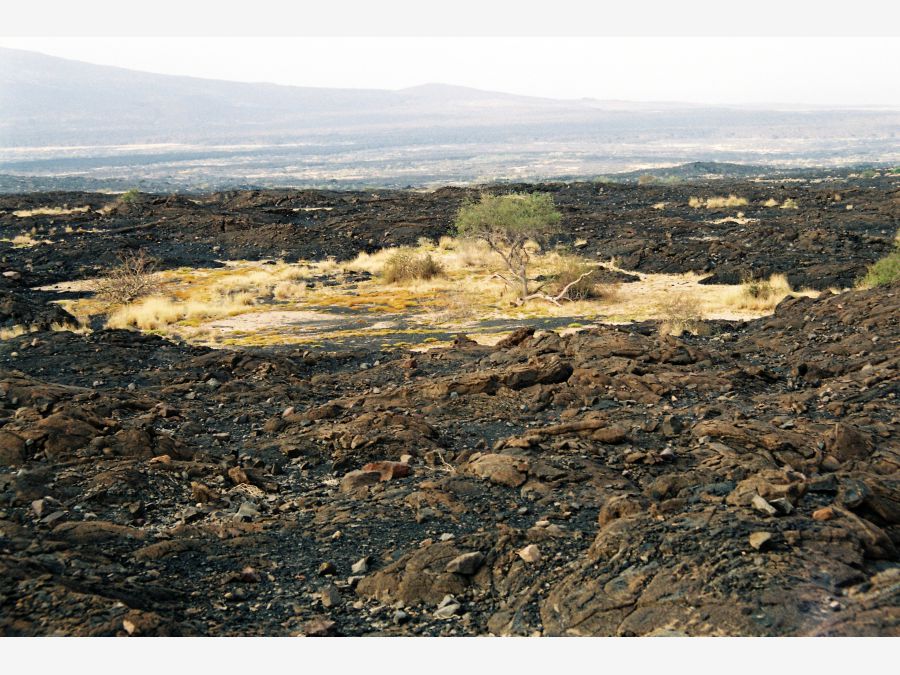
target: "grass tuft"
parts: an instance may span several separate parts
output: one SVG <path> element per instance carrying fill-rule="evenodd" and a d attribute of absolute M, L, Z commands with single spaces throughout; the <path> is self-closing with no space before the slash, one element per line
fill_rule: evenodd
<path fill-rule="evenodd" d="M 381 277 L 384 282 L 389 284 L 420 280 L 429 280 L 444 275 L 444 267 L 434 259 L 430 253 L 424 253 L 418 254 L 410 249 L 398 249 L 386 261 L 381 271 Z"/>

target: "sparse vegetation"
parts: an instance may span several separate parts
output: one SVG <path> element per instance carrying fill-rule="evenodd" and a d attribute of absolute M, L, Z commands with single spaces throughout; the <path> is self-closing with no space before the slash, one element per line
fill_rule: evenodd
<path fill-rule="evenodd" d="M 190 300 L 184 301 L 170 297 L 157 295 L 144 298 L 137 302 L 125 305 L 112 313 L 106 322 L 109 328 L 137 328 L 143 330 L 159 330 L 173 324 L 184 321 L 206 320 L 224 317 L 247 311 L 248 306 L 252 305 L 255 299 L 252 293 L 240 293 L 229 296 L 224 296 L 211 301 Z"/>
<path fill-rule="evenodd" d="M 443 267 L 434 259 L 430 253 L 417 253 L 411 249 L 398 249 L 387 260 L 381 272 L 382 280 L 386 283 L 399 283 L 417 280 L 429 280 L 435 277 L 443 275 L 444 271 Z"/>
<path fill-rule="evenodd" d="M 22 218 L 41 216 L 54 216 L 69 215 L 79 213 L 84 213 L 90 210 L 89 206 L 76 207 L 72 208 L 64 206 L 62 207 L 43 207 L 27 210 L 17 210 L 13 211 L 13 215 L 17 217 Z"/>
<path fill-rule="evenodd" d="M 210 344 L 245 345 L 312 344 L 323 339 L 358 339 L 362 336 L 390 335 L 393 344 L 401 334 L 457 331 L 462 324 L 479 324 L 487 320 L 555 318 L 586 325 L 595 321 L 627 322 L 661 318 L 670 332 L 704 330 L 703 318 L 751 319 L 769 311 L 782 298 L 762 290 L 747 291 L 756 298 L 750 303 L 743 286 L 699 285 L 700 275 L 650 275 L 635 284 L 598 284 L 592 272 L 602 267 L 616 269 L 615 263 L 597 263 L 561 250 L 541 252 L 528 244 L 529 270 L 533 275 L 531 292 L 556 302 L 519 303 L 517 291 L 496 274 L 505 270 L 505 261 L 482 240 L 444 238 L 437 242 L 422 240 L 417 247 L 385 249 L 340 262 L 331 259 L 293 264 L 236 262 L 220 268 L 184 268 L 157 272 L 157 291 L 128 303 L 113 303 L 96 296 L 62 301 L 63 307 L 84 322 L 92 315 L 107 314 L 107 326 L 152 331 Z M 405 260 L 429 258 L 443 272 L 426 280 L 414 276 L 403 282 L 389 282 L 383 273 L 390 260 L 398 261 L 398 252 Z M 369 318 L 373 325 L 362 330 L 344 325 L 333 314 L 336 307 Z M 487 344 L 494 333 L 478 331 L 478 340 Z M 316 327 L 300 327 L 305 315 L 316 321 Z M 74 283 L 72 290 L 88 289 L 90 282 Z M 364 271 L 372 277 L 349 280 L 346 275 L 357 276 Z"/>
<path fill-rule="evenodd" d="M 708 209 L 718 209 L 723 208 L 744 206 L 749 204 L 749 201 L 745 198 L 731 194 L 726 197 L 710 197 L 705 199 L 696 197 L 690 197 L 688 203 L 691 208 L 699 208 L 704 207 Z"/>
<path fill-rule="evenodd" d="M 0 340 L 8 340 L 23 335 L 48 329 L 46 325 L 36 324 L 34 325 L 17 325 L 9 327 L 0 327 Z M 85 334 L 91 331 L 88 327 L 80 326 L 69 323 L 55 322 L 49 326 L 49 331 L 55 332 L 60 331 L 66 331 Z"/>
<path fill-rule="evenodd" d="M 456 229 L 461 236 L 484 241 L 505 263 L 508 276 L 498 275 L 516 292 L 519 301 L 523 302 L 536 297 L 547 298 L 542 294 L 532 294 L 528 269 L 530 259 L 529 242 L 540 242 L 555 231 L 561 219 L 561 215 L 554 204 L 552 195 L 545 193 L 524 194 L 497 195 L 483 194 L 479 202 L 468 202 L 461 207 L 456 219 Z"/>
<path fill-rule="evenodd" d="M 129 204 L 135 201 L 140 195 L 140 191 L 136 189 L 130 189 L 119 196 L 117 201 L 123 204 Z"/>
<path fill-rule="evenodd" d="M 788 296 L 799 296 L 816 297 L 820 294 L 815 291 L 794 291 L 784 274 L 774 274 L 767 278 L 759 278 L 752 275 L 747 275 L 739 286 L 725 289 L 718 301 L 737 310 L 761 313 L 773 311 L 776 306 Z"/>
<path fill-rule="evenodd" d="M 44 244 L 52 244 L 54 241 L 47 239 L 42 239 L 38 237 L 35 230 L 32 230 L 32 232 L 19 234 L 11 238 L 0 239 L 0 241 L 10 242 L 15 248 L 28 248 Z"/>
<path fill-rule="evenodd" d="M 798 209 L 799 207 L 797 201 L 791 198 L 787 198 L 782 204 L 780 208 L 785 209 Z"/>
<path fill-rule="evenodd" d="M 671 294 L 661 306 L 662 321 L 659 327 L 660 334 L 679 336 L 686 332 L 696 335 L 706 334 L 709 326 L 705 323 L 701 304 L 696 298 L 684 292 L 677 292 Z"/>
<path fill-rule="evenodd" d="M 864 288 L 870 288 L 890 284 L 900 280 L 900 233 L 898 233 L 893 250 L 888 255 L 871 265 L 866 274 L 857 284 Z"/>
<path fill-rule="evenodd" d="M 111 270 L 109 275 L 95 282 L 93 290 L 97 296 L 111 303 L 120 304 L 130 303 L 142 297 L 158 292 L 158 278 L 155 272 L 156 261 L 147 255 L 144 249 L 136 251 L 127 251 L 121 254 L 119 260 L 119 265 Z"/>
<path fill-rule="evenodd" d="M 564 293 L 563 297 L 570 300 L 580 300 L 593 299 L 600 296 L 596 282 L 592 278 L 595 268 L 588 264 L 582 259 L 576 256 L 561 256 L 556 264 L 555 269 L 551 272 L 552 282 L 549 287 L 554 296 Z"/>

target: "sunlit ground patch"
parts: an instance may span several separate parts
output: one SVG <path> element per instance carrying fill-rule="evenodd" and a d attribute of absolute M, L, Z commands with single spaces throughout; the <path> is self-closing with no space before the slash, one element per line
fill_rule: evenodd
<path fill-rule="evenodd" d="M 593 297 L 558 304 L 537 300 L 521 304 L 499 275 L 503 263 L 487 249 L 469 243 L 443 239 L 437 244 L 425 241 L 410 251 L 427 253 L 441 266 L 440 276 L 388 284 L 379 274 L 396 249 L 389 249 L 341 263 L 330 260 L 300 263 L 228 261 L 218 268 L 183 268 L 159 272 L 154 295 L 122 305 L 111 305 L 91 296 L 60 302 L 84 324 L 101 315 L 109 327 L 138 329 L 217 346 L 326 345 L 375 345 L 423 349 L 447 343 L 461 332 L 484 344 L 492 344 L 523 323 L 560 332 L 575 332 L 602 323 L 621 323 L 657 319 L 678 331 L 682 325 L 692 332 L 704 319 L 749 320 L 766 314 L 793 291 L 783 277 L 749 281 L 741 286 L 701 285 L 701 274 L 637 274 L 638 282 L 598 285 Z M 561 264 L 571 262 L 572 253 L 552 251 L 533 255 L 533 275 L 550 280 Z M 59 291 L 84 291 L 92 286 L 85 281 L 47 287 Z M 588 268 L 617 270 L 612 263 L 579 259 Z M 673 306 L 684 316 L 673 316 Z"/>

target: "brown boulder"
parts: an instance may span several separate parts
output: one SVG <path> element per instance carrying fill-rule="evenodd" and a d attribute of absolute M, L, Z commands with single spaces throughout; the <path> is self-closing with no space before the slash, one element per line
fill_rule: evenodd
<path fill-rule="evenodd" d="M 447 566 L 462 554 L 451 541 L 433 544 L 414 551 L 381 571 L 359 581 L 356 591 L 359 596 L 376 598 L 383 602 L 401 601 L 408 605 L 420 603 L 438 603 L 446 595 L 458 595 L 464 592 L 470 582 L 469 577 L 447 570 Z"/>
<path fill-rule="evenodd" d="M 94 438 L 101 434 L 100 430 L 88 423 L 70 416 L 58 413 L 51 415 L 37 423 L 36 428 L 44 437 L 43 448 L 49 458 L 59 458 L 64 457 L 85 446 Z"/>
<path fill-rule="evenodd" d="M 388 481 L 397 478 L 402 478 L 410 475 L 410 467 L 407 463 L 383 460 L 383 461 L 370 462 L 362 467 L 362 472 L 375 472 L 379 473 L 381 481 Z"/>
<path fill-rule="evenodd" d="M 831 430 L 825 435 L 825 452 L 841 462 L 845 462 L 857 459 L 864 459 L 869 456 L 873 448 L 873 443 L 871 437 L 848 424 L 837 422 Z"/>
<path fill-rule="evenodd" d="M 381 482 L 381 473 L 377 471 L 354 470 L 349 472 L 343 476 L 340 485 L 340 491 L 346 493 L 353 493 Z"/>
<path fill-rule="evenodd" d="M 469 472 L 478 477 L 499 484 L 514 488 L 521 486 L 526 480 L 526 476 L 529 466 L 527 460 L 509 455 L 495 454 L 484 454 L 471 461 L 467 467 Z"/>
<path fill-rule="evenodd" d="M 0 466 L 14 466 L 23 462 L 25 457 L 25 440 L 13 433 L 5 431 L 0 431 Z"/>

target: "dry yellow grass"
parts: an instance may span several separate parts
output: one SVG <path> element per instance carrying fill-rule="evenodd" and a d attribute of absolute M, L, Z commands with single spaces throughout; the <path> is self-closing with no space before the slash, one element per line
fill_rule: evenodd
<path fill-rule="evenodd" d="M 785 275 L 781 274 L 773 274 L 767 279 L 748 279 L 738 286 L 724 287 L 713 300 L 723 305 L 737 310 L 761 313 L 770 313 L 783 300 L 789 296 L 798 296 L 817 297 L 819 293 L 811 290 L 796 291 L 792 289 Z"/>
<path fill-rule="evenodd" d="M 41 216 L 54 216 L 69 215 L 79 213 L 84 213 L 90 210 L 90 206 L 72 207 L 45 207 L 28 210 L 17 210 L 12 212 L 15 217 L 23 218 Z"/>
<path fill-rule="evenodd" d="M 297 300 L 307 295 L 308 291 L 305 283 L 300 283 L 293 281 L 282 281 L 275 286 L 272 292 L 275 299 L 282 301 Z"/>
<path fill-rule="evenodd" d="M 744 206 L 750 204 L 746 198 L 731 194 L 725 197 L 720 196 L 704 199 L 696 197 L 690 197 L 688 203 L 691 208 L 699 208 L 704 207 L 709 209 L 713 209 Z"/>
<path fill-rule="evenodd" d="M 783 209 L 798 209 L 799 207 L 798 203 L 793 198 L 787 198 L 783 203 L 780 208 Z"/>
<path fill-rule="evenodd" d="M 26 334 L 42 331 L 46 329 L 38 325 L 18 325 L 6 328 L 0 328 L 0 340 L 8 340 Z M 66 323 L 55 322 L 50 325 L 49 330 L 54 332 L 61 331 L 66 331 L 85 334 L 91 332 L 87 326 L 74 325 Z"/>
<path fill-rule="evenodd" d="M 155 331 L 212 344 L 256 344 L 311 343 L 324 335 L 339 336 L 361 320 L 384 326 L 385 335 L 415 327 L 415 331 L 484 331 L 485 321 L 557 318 L 574 330 L 597 321 L 624 323 L 649 319 L 662 319 L 664 333 L 701 332 L 706 328 L 703 318 L 737 320 L 754 318 L 767 313 L 790 292 L 785 280 L 776 278 L 740 287 L 700 285 L 701 275 L 641 275 L 638 283 L 594 286 L 595 296 L 557 305 L 537 299 L 521 305 L 497 273 L 505 269 L 501 259 L 483 245 L 444 238 L 436 243 L 423 240 L 413 252 L 430 255 L 444 268 L 444 276 L 386 284 L 380 273 L 398 249 L 387 249 L 339 263 L 333 260 L 292 264 L 281 263 L 233 262 L 217 269 L 181 269 L 160 272 L 160 290 L 156 295 L 119 307 L 97 298 L 80 298 L 64 302 L 66 309 L 81 318 L 106 312 L 109 326 Z M 573 267 L 571 254 L 561 251 L 540 252 L 532 248 L 531 275 L 546 280 L 544 290 L 550 293 L 561 269 Z M 305 312 L 318 315 L 324 327 L 298 327 L 296 317 Z M 340 284 L 343 273 L 365 271 L 373 275 L 371 279 Z M 341 329 L 340 312 L 328 311 L 339 308 L 356 312 L 356 317 Z M 615 268 L 614 264 L 576 258 L 578 266 Z M 322 283 L 324 277 L 340 283 Z M 266 326 L 260 331 L 246 326 Z"/>
<path fill-rule="evenodd" d="M 166 296 L 152 296 L 123 306 L 113 312 L 106 321 L 109 328 L 137 328 L 143 330 L 160 330 L 174 324 L 185 321 L 208 320 L 230 316 L 246 311 L 255 302 L 255 296 L 250 293 L 240 293 L 232 296 L 224 296 L 215 301 L 188 300 L 184 301 Z"/>
<path fill-rule="evenodd" d="M 35 233 L 26 233 L 17 235 L 11 238 L 2 238 L 0 241 L 11 242 L 15 248 L 28 248 L 44 244 L 52 244 L 53 240 L 36 238 Z"/>
<path fill-rule="evenodd" d="M 421 280 L 426 281 L 438 277 L 444 276 L 444 267 L 436 261 L 430 252 L 418 252 L 414 249 L 401 248 L 396 250 L 385 262 L 380 273 L 382 279 L 385 283 L 392 284 Z M 420 243 L 420 249 L 424 244 Z"/>
<path fill-rule="evenodd" d="M 0 328 L 0 340 L 9 340 L 29 332 L 28 328 L 23 325 L 16 325 L 8 328 Z"/>
<path fill-rule="evenodd" d="M 667 297 L 661 300 L 659 307 L 661 322 L 659 328 L 660 334 L 679 336 L 686 332 L 696 335 L 700 335 L 709 333 L 708 325 L 704 321 L 704 315 L 701 302 L 697 297 L 686 292 L 682 291 L 672 293 Z"/>

